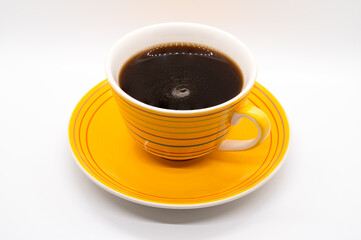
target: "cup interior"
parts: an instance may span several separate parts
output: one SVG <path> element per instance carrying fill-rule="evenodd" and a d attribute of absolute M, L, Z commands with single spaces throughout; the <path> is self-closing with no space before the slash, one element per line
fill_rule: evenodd
<path fill-rule="evenodd" d="M 256 74 L 256 66 L 254 58 L 250 51 L 242 42 L 232 35 L 216 28 L 204 25 L 191 23 L 166 23 L 153 25 L 139 29 L 126 35 L 117 42 L 111 50 L 106 61 L 105 69 L 108 80 L 112 87 L 121 95 L 131 101 L 150 109 L 165 112 L 190 112 L 206 110 L 219 107 L 224 104 L 228 104 L 231 101 L 235 101 L 250 90 L 255 82 Z M 209 108 L 194 110 L 177 110 L 163 109 L 155 107 L 142 103 L 126 94 L 119 86 L 118 79 L 120 71 L 127 60 L 139 52 L 155 45 L 170 43 L 174 42 L 193 43 L 207 46 L 216 49 L 229 57 L 238 65 L 243 75 L 243 87 L 241 91 L 237 96 L 226 102 Z"/>

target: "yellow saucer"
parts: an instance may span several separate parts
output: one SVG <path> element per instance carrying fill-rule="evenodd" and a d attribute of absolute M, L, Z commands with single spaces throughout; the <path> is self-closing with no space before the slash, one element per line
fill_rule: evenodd
<path fill-rule="evenodd" d="M 171 161 L 153 155 L 141 149 L 131 137 L 127 131 L 112 95 L 108 82 L 104 81 L 97 85 L 84 96 L 74 110 L 69 125 L 69 141 L 77 163 L 86 175 L 98 185 L 108 191 L 118 196 L 134 202 L 154 207 L 186 209 L 212 206 L 228 202 L 246 195 L 262 185 L 272 176 L 282 163 L 289 144 L 289 126 L 285 113 L 275 97 L 257 82 L 250 95 L 249 100 L 267 114 L 272 124 L 272 130 L 269 138 L 259 146 L 251 150 L 235 152 L 215 151 L 205 156 L 196 159 L 185 161 Z M 242 123 L 232 129 L 227 139 L 237 139 L 241 136 L 248 139 L 256 135 L 256 128 L 251 121 L 244 119 Z"/>

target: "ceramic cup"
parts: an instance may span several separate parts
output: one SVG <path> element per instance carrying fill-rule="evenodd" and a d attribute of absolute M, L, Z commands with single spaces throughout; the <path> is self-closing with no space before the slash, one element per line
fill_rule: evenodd
<path fill-rule="evenodd" d="M 230 34 L 216 28 L 200 24 L 175 22 L 152 25 L 139 29 L 124 36 L 113 46 L 107 58 L 105 68 L 108 81 L 111 86 L 115 101 L 119 107 L 122 116 L 131 136 L 140 147 L 153 154 L 165 158 L 175 160 L 184 160 L 199 157 L 215 150 L 236 151 L 245 150 L 255 147 L 266 139 L 270 132 L 270 122 L 265 113 L 247 101 L 248 96 L 256 81 L 256 64 L 253 56 L 247 47 L 239 40 Z M 134 55 L 151 46 L 173 42 L 194 43 L 208 46 L 221 52 L 233 60 L 242 71 L 244 80 L 241 92 L 233 98 L 221 104 L 211 107 L 194 110 L 173 110 L 160 108 L 148 105 L 133 98 L 123 91 L 118 84 L 119 73 L 125 63 Z M 256 138 L 248 140 L 227 140 L 227 134 L 231 131 L 232 125 L 237 125 L 242 117 L 249 118 L 257 127 L 258 133 Z"/>

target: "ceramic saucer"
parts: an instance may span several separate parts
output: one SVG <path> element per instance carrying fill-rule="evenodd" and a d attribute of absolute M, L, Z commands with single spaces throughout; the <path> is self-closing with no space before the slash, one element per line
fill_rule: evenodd
<path fill-rule="evenodd" d="M 251 150 L 235 152 L 215 151 L 205 156 L 187 161 L 171 161 L 153 155 L 141 149 L 134 141 L 128 133 L 112 95 L 110 87 L 106 80 L 97 85 L 82 98 L 74 110 L 69 125 L 69 142 L 76 161 L 82 170 L 91 180 L 104 189 L 122 198 L 144 205 L 163 208 L 186 209 L 206 207 L 222 204 L 244 196 L 258 188 L 271 178 L 283 163 L 289 141 L 289 127 L 287 118 L 281 106 L 274 96 L 258 83 L 256 83 L 249 97 L 250 101 L 265 112 L 271 121 L 272 127 L 270 137 L 259 146 Z M 242 123 L 233 128 L 227 139 L 249 139 L 256 135 L 256 128 L 250 120 L 242 119 Z"/>

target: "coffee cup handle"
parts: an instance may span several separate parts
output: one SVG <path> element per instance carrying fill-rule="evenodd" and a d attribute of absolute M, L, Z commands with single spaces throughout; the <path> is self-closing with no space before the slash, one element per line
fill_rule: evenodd
<path fill-rule="evenodd" d="M 230 140 L 228 139 L 224 141 L 219 145 L 218 150 L 235 151 L 246 150 L 257 146 L 265 140 L 266 140 L 270 133 L 271 129 L 271 124 L 267 116 L 263 111 L 247 102 L 246 104 L 242 106 L 234 112 L 231 121 L 231 125 L 236 125 L 240 122 L 241 118 L 245 117 L 249 119 L 256 125 L 258 130 L 258 134 L 256 138 L 248 140 Z"/>

